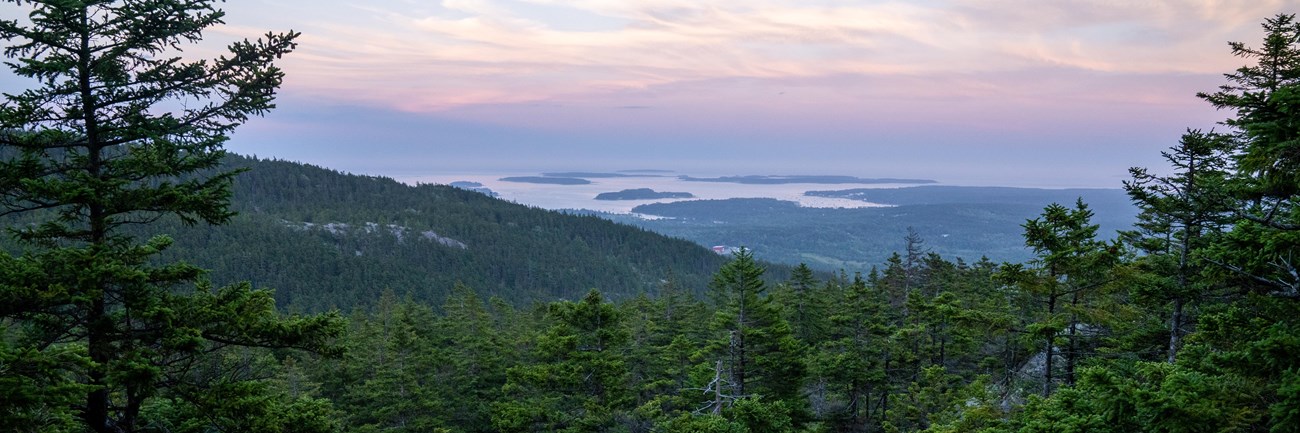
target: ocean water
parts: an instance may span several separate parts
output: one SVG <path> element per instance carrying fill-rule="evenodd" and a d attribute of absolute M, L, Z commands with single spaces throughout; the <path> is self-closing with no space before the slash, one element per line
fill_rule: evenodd
<path fill-rule="evenodd" d="M 911 185 L 891 184 L 835 184 L 801 183 L 765 185 L 716 182 L 685 181 L 678 178 L 679 173 L 654 177 L 585 178 L 593 183 L 584 185 L 562 185 L 509 182 L 499 179 L 511 176 L 538 176 L 539 173 L 466 172 L 400 177 L 396 180 L 411 184 L 423 183 L 446 184 L 459 181 L 476 182 L 497 193 L 502 199 L 546 209 L 582 209 L 627 214 L 638 205 L 661 202 L 740 198 L 771 198 L 796 202 L 805 207 L 841 208 L 882 207 L 886 205 L 843 199 L 804 196 L 804 192 L 814 190 L 835 190 L 857 188 L 891 188 Z M 659 192 L 688 192 L 695 195 L 694 199 L 618 200 L 594 200 L 597 194 L 637 188 L 649 188 Z M 691 173 L 697 177 L 715 177 Z"/>

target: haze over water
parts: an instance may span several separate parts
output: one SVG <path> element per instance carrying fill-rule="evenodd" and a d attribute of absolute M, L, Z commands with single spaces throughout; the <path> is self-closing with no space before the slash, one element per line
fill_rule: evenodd
<path fill-rule="evenodd" d="M 677 177 L 686 173 L 668 173 L 656 176 L 636 177 L 589 177 L 590 184 L 578 185 L 562 185 L 504 181 L 499 179 L 510 176 L 539 176 L 538 172 L 467 172 L 401 177 L 397 180 L 410 184 L 423 183 L 446 184 L 460 181 L 477 182 L 496 193 L 503 199 L 547 209 L 583 209 L 615 213 L 630 213 L 635 206 L 649 203 L 691 200 L 714 200 L 736 198 L 772 198 L 796 202 L 805 207 L 840 208 L 859 208 L 885 205 L 845 199 L 803 196 L 806 191 L 860 188 L 889 188 L 915 186 L 911 184 L 847 183 L 828 184 L 824 183 L 750 184 L 723 182 L 684 181 Z M 623 200 L 594 200 L 597 194 L 637 188 L 649 188 L 659 192 L 687 192 L 693 194 L 695 198 L 679 199 Z M 691 173 L 694 177 L 717 177 Z"/>

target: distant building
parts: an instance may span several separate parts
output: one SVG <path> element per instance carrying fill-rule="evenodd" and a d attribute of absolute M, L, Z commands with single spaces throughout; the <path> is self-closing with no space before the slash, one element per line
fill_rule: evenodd
<path fill-rule="evenodd" d="M 718 245 L 711 248 L 715 253 L 721 255 L 725 255 L 734 254 L 740 251 L 740 247 L 736 247 L 723 245 Z"/>

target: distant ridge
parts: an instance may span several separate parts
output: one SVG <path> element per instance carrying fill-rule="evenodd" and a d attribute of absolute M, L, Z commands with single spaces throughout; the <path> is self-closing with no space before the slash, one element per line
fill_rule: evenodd
<path fill-rule="evenodd" d="M 648 177 L 665 177 L 661 174 L 641 173 L 613 173 L 591 172 L 554 172 L 550 173 L 541 173 L 545 177 L 559 177 L 582 178 L 625 178 Z"/>
<path fill-rule="evenodd" d="M 991 187 L 917 186 L 901 188 L 862 188 L 833 191 L 808 191 L 806 195 L 856 200 L 891 205 L 886 207 L 842 208 L 801 207 L 797 202 L 770 198 L 738 198 L 722 200 L 691 200 L 641 205 L 631 209 L 636 214 L 657 216 L 663 219 L 650 219 L 634 216 L 606 215 L 611 219 L 636 224 L 668 235 L 689 239 L 704 245 L 730 245 L 741 239 L 759 258 L 780 263 L 802 263 L 831 272 L 843 269 L 865 272 L 882 263 L 894 252 L 905 249 L 903 238 L 911 227 L 924 238 L 927 250 L 949 258 L 960 258 L 972 263 L 985 256 L 995 261 L 1021 262 L 1034 257 L 1033 251 L 1025 247 L 1023 235 L 1025 221 L 1040 216 L 1045 206 L 1055 203 L 1071 206 L 1081 198 L 1095 214 L 1093 222 L 1100 225 L 1099 238 L 1113 238 L 1117 230 L 1131 229 L 1137 210 L 1122 189 L 1046 189 Z"/>
<path fill-rule="evenodd" d="M 821 184 L 925 184 L 938 183 L 934 180 L 924 179 L 878 178 L 863 178 L 851 176 L 805 175 L 764 175 L 730 176 L 711 178 L 694 177 L 683 175 L 678 178 L 684 181 L 699 182 L 716 182 L 746 184 L 791 184 L 798 183 Z"/>
<path fill-rule="evenodd" d="M 571 177 L 534 176 L 533 176 L 516 176 L 512 177 L 503 177 L 498 180 L 508 182 L 542 184 L 565 185 L 582 185 L 591 184 L 592 182 L 586 179 Z"/>
<path fill-rule="evenodd" d="M 1071 205 L 1076 198 L 1083 197 L 1108 200 L 1109 203 L 1128 204 L 1130 199 L 1119 189 L 1091 188 L 1051 189 L 1008 187 L 936 186 L 915 186 L 899 188 L 862 188 L 827 191 L 806 191 L 805 196 L 850 199 L 882 204 L 899 205 L 1005 203 L 1030 204 L 1040 206 L 1053 202 Z"/>
<path fill-rule="evenodd" d="M 562 299 L 579 299 L 594 287 L 613 299 L 626 299 L 641 293 L 655 293 L 668 277 L 680 287 L 703 294 L 713 274 L 727 260 L 699 245 L 593 216 L 579 216 L 511 203 L 472 191 L 441 185 L 406 185 L 389 178 L 347 174 L 335 170 L 286 161 L 230 156 L 224 163 L 224 169 L 249 169 L 234 180 L 232 207 L 239 214 L 225 226 L 186 225 L 177 220 L 161 220 L 139 236 L 169 235 L 176 241 L 163 258 L 185 260 L 208 270 L 214 285 L 250 280 L 255 286 L 275 289 L 276 302 L 289 311 L 304 312 L 372 305 L 385 290 L 439 306 L 456 284 L 463 284 L 485 297 L 495 296 L 519 306 Z M 12 215 L 0 219 L 4 226 L 32 223 L 38 215 Z M 769 264 L 773 279 L 785 278 L 789 268 Z M 7 237 L 0 237 L 0 248 L 13 248 Z"/>
<path fill-rule="evenodd" d="M 623 173 L 631 173 L 635 174 L 638 173 L 661 174 L 674 173 L 674 170 L 654 169 L 630 169 L 628 170 L 619 170 L 616 172 Z"/>

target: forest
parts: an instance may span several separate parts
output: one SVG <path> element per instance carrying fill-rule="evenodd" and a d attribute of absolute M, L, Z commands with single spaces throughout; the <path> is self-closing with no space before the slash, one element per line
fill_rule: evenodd
<path fill-rule="evenodd" d="M 383 289 L 391 289 L 421 302 L 441 303 L 457 282 L 474 288 L 482 297 L 503 296 L 518 306 L 537 301 L 581 298 L 589 288 L 603 288 L 611 299 L 624 299 L 642 292 L 653 292 L 667 275 L 701 291 L 725 258 L 684 240 L 667 238 L 636 227 L 615 224 L 601 218 L 551 212 L 491 198 L 478 193 L 439 185 L 406 185 L 387 178 L 353 175 L 303 164 L 227 154 L 216 170 L 244 170 L 233 182 L 231 208 L 236 214 L 223 225 L 188 225 L 180 218 L 164 217 L 147 226 L 124 227 L 123 232 L 144 237 L 166 232 L 174 241 L 162 254 L 160 260 L 185 260 L 205 270 L 216 285 L 245 281 L 274 290 L 278 307 L 289 312 L 315 312 L 373 306 Z M 0 216 L 0 225 L 32 225 L 50 216 L 47 212 Z M 21 252 L 20 243 L 3 237 L 0 249 Z M 771 265 L 774 279 L 787 277 L 790 266 Z"/>
<path fill-rule="evenodd" d="M 160 56 L 223 18 L 208 2 L 35 3 L 29 22 L 0 21 L 14 73 L 39 83 L 0 104 L 0 208 L 13 244 L 0 259 L 0 430 L 22 432 L 1066 432 L 1300 432 L 1300 270 L 1300 25 L 1291 14 L 1266 18 L 1260 45 L 1231 42 L 1232 54 L 1249 63 L 1225 75 L 1225 85 L 1197 96 L 1229 115 L 1219 131 L 1189 130 L 1162 154 L 1169 167 L 1134 168 L 1124 188 L 1140 211 L 1133 230 L 1105 237 L 1084 200 L 1049 205 L 1020 226 L 1032 259 L 1016 263 L 951 259 L 929 251 L 925 237 L 913 231 L 899 233 L 905 247 L 867 272 L 824 275 L 800 265 L 776 278 L 745 249 L 718 263 L 706 282 L 693 284 L 666 274 L 651 288 L 612 300 L 600 289 L 564 300 L 487 296 L 460 282 L 430 293 L 366 287 L 375 299 L 320 313 L 284 313 L 271 292 L 249 282 L 225 281 L 188 261 L 169 227 L 230 223 L 236 218 L 231 199 L 243 170 L 224 168 L 226 135 L 250 117 L 268 112 L 284 74 L 272 64 L 297 46 L 293 31 L 232 44 L 230 54 L 205 63 Z M 444 201 L 492 200 L 478 193 L 437 191 Z M 204 102 L 172 112 L 155 105 L 196 98 Z M 269 189 L 265 194 L 299 194 L 303 185 Z M 416 211 L 396 223 L 424 229 Z M 335 222 L 302 216 L 292 224 Z M 384 202 L 365 188 L 358 199 Z M 466 211 L 465 225 L 484 214 Z"/>

